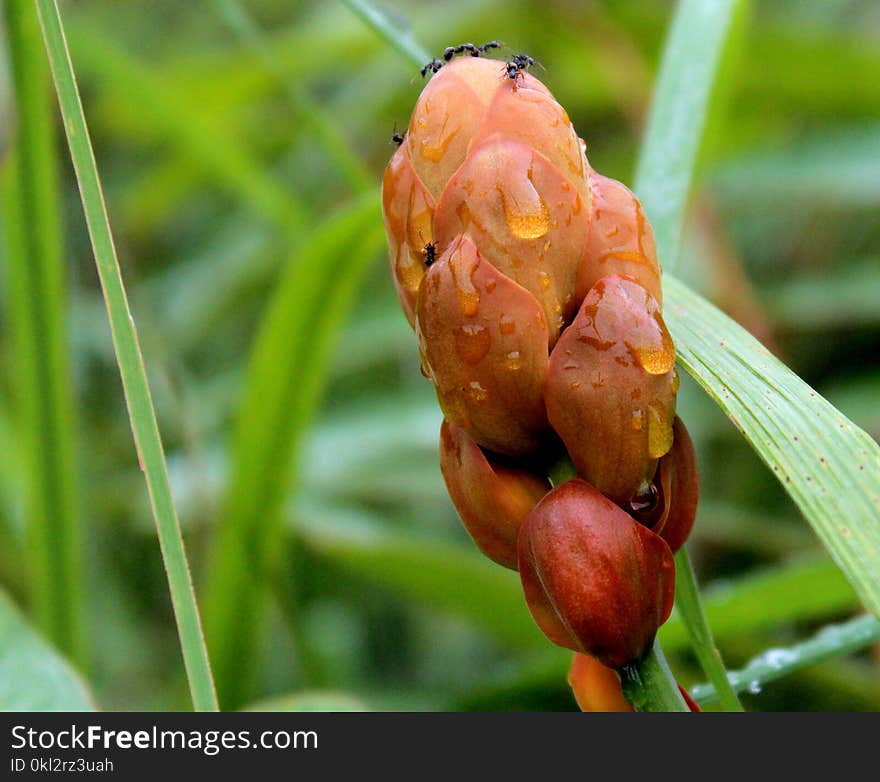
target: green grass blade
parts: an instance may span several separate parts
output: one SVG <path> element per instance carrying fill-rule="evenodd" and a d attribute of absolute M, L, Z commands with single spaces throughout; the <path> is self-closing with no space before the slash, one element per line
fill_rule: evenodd
<path fill-rule="evenodd" d="M 666 43 L 639 158 L 634 187 L 652 224 L 663 268 L 674 268 L 676 264 L 685 208 L 710 111 L 711 97 L 716 81 L 716 75 L 733 25 L 746 6 L 745 0 L 680 0 Z"/>
<path fill-rule="evenodd" d="M 108 313 L 117 361 L 127 402 L 130 422 L 145 478 L 163 557 L 194 707 L 198 710 L 216 710 L 216 698 L 180 528 L 171 494 L 166 463 L 134 323 L 128 304 L 114 245 L 94 156 L 57 5 L 56 0 L 37 0 L 38 11 L 84 210 Z"/>
<path fill-rule="evenodd" d="M 869 610 L 880 616 L 880 446 L 776 358 L 733 320 L 668 274 L 663 281 L 667 296 L 664 314 L 678 351 L 678 360 L 728 416 L 788 492 Z"/>
<path fill-rule="evenodd" d="M 73 396 L 67 344 L 64 258 L 57 176 L 58 159 L 49 86 L 50 77 L 40 39 L 38 19 L 31 0 L 11 0 L 4 6 L 18 123 L 15 144 L 3 198 L 8 260 L 8 306 L 14 343 L 12 365 L 17 387 L 19 451 L 25 466 L 23 473 L 31 608 L 41 631 L 66 655 L 81 666 L 85 664 L 85 635 L 83 625 L 82 538 L 76 504 L 76 470 L 74 462 Z"/>
<path fill-rule="evenodd" d="M 728 672 L 729 684 L 736 692 L 757 694 L 765 684 L 820 662 L 856 652 L 880 641 L 880 620 L 871 615 L 862 615 L 845 623 L 826 626 L 811 639 L 787 648 L 775 648 L 766 650 L 754 658 L 742 669 Z M 709 703 L 719 699 L 715 688 L 711 683 L 692 686 L 691 695 L 701 704 Z"/>
<path fill-rule="evenodd" d="M 347 7 L 385 40 L 392 44 L 397 51 L 418 67 L 423 65 L 432 59 L 430 54 L 416 41 L 411 31 L 401 29 L 383 12 L 374 5 L 366 0 L 341 0 Z"/>
<path fill-rule="evenodd" d="M 326 220 L 300 248 L 297 258 L 288 266 L 268 307 L 253 349 L 234 436 L 229 492 L 216 534 L 216 545 L 206 587 L 206 626 L 222 702 L 226 707 L 237 708 L 250 696 L 265 589 L 272 577 L 282 545 L 281 504 L 295 468 L 303 433 L 316 409 L 332 355 L 333 345 L 351 307 L 363 271 L 376 258 L 382 239 L 378 198 L 369 192 Z"/>
<path fill-rule="evenodd" d="M 94 707 L 91 696 L 84 684 L 66 661 L 31 628 L 4 592 L 0 589 L 0 712 L 92 711 Z"/>

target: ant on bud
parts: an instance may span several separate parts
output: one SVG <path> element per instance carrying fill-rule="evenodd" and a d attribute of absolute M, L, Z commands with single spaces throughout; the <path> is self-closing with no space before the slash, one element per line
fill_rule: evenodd
<path fill-rule="evenodd" d="M 397 131 L 396 124 L 392 135 L 389 143 L 394 143 L 399 147 L 403 143 L 405 139 L 406 131 L 402 132 Z"/>
<path fill-rule="evenodd" d="M 514 82 L 514 86 L 522 78 L 525 71 L 535 65 L 544 68 L 530 56 L 526 54 L 521 53 L 513 56 L 511 60 L 506 63 L 503 73 Z"/>
<path fill-rule="evenodd" d="M 421 251 L 424 256 L 424 264 L 426 268 L 430 267 L 436 260 L 436 244 L 433 242 L 429 242 L 424 245 Z"/>
<path fill-rule="evenodd" d="M 444 64 L 449 62 L 457 55 L 467 53 L 473 57 L 478 57 L 490 50 L 502 47 L 504 43 L 494 40 L 478 46 L 470 42 L 461 44 L 457 46 L 446 47 L 443 52 L 442 58 L 435 58 L 425 65 L 420 71 L 422 77 L 424 78 L 429 71 L 436 74 Z"/>

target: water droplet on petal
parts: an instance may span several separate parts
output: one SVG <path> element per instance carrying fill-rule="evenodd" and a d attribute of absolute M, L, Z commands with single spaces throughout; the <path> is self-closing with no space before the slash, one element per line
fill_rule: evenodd
<path fill-rule="evenodd" d="M 462 326 L 455 332 L 456 348 L 462 360 L 471 365 L 478 363 L 489 351 L 491 340 L 490 334 L 484 326 L 477 324 L 467 324 Z"/>
<path fill-rule="evenodd" d="M 502 315 L 499 320 L 499 329 L 502 335 L 509 335 L 515 332 L 516 328 L 516 324 L 513 318 L 508 315 Z"/>
<path fill-rule="evenodd" d="M 488 391 L 483 387 L 479 381 L 471 381 L 468 386 L 468 393 L 473 402 L 479 402 L 485 401 L 488 397 Z"/>
<path fill-rule="evenodd" d="M 653 402 L 648 405 L 648 454 L 650 458 L 655 459 L 660 458 L 668 452 L 672 446 L 673 440 L 673 432 L 672 421 L 665 407 L 657 402 Z"/>
<path fill-rule="evenodd" d="M 496 186 L 500 196 L 507 225 L 514 236 L 521 239 L 535 239 L 545 235 L 550 227 L 550 215 L 546 204 L 535 188 L 531 180 L 528 176 L 518 177 L 512 182 L 506 183 L 506 187 Z"/>
<path fill-rule="evenodd" d="M 505 358 L 505 366 L 511 370 L 517 370 L 521 368 L 522 361 L 520 351 L 510 351 Z"/>
<path fill-rule="evenodd" d="M 644 411 L 640 409 L 632 410 L 631 419 L 631 426 L 634 431 L 642 431 L 645 424 L 644 415 Z"/>

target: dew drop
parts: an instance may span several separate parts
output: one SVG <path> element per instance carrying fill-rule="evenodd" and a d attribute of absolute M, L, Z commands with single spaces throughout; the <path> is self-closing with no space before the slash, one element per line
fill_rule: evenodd
<path fill-rule="evenodd" d="M 656 334 L 650 334 L 650 341 L 642 342 L 626 342 L 627 346 L 640 366 L 648 373 L 652 375 L 662 375 L 673 369 L 675 362 L 675 350 L 673 342 L 661 317 L 658 312 L 655 317 L 659 328 L 659 345 L 656 339 Z"/>
<path fill-rule="evenodd" d="M 488 397 L 488 391 L 483 387 L 479 381 L 471 381 L 468 385 L 468 394 L 473 402 L 479 402 L 485 401 Z"/>
<path fill-rule="evenodd" d="M 503 211 L 508 227 L 514 236 L 521 239 L 535 239 L 545 235 L 550 227 L 550 215 L 546 204 L 537 191 L 529 178 L 519 178 L 512 186 L 502 187 L 498 185 L 498 191 L 501 197 Z"/>
<path fill-rule="evenodd" d="M 421 156 L 427 160 L 435 163 L 440 161 L 445 154 L 448 148 L 460 129 L 460 126 L 448 131 L 447 127 L 450 117 L 446 117 L 436 133 L 430 135 L 422 139 L 419 148 Z"/>
<path fill-rule="evenodd" d="M 631 419 L 631 426 L 634 431 L 643 431 L 645 424 L 644 415 L 644 411 L 640 409 L 632 410 Z"/>
<path fill-rule="evenodd" d="M 455 290 L 461 313 L 467 317 L 471 317 L 477 314 L 480 302 L 480 294 L 473 283 L 472 276 L 477 267 L 476 265 L 470 266 L 470 273 L 466 274 L 464 269 L 458 263 L 450 263 L 450 269 L 452 273 Z"/>
<path fill-rule="evenodd" d="M 505 366 L 510 370 L 518 370 L 521 368 L 522 362 L 520 351 L 511 351 L 506 355 L 505 362 Z"/>
<path fill-rule="evenodd" d="M 650 458 L 655 459 L 659 458 L 666 454 L 672 446 L 673 440 L 673 434 L 672 421 L 666 409 L 658 402 L 653 402 L 648 405 L 648 419 L 647 423 L 648 441 L 648 454 Z"/>
<path fill-rule="evenodd" d="M 424 275 L 424 265 L 421 261 L 414 258 L 412 253 L 408 251 L 405 247 L 401 247 L 396 259 L 395 270 L 397 279 L 402 288 L 410 292 L 417 291 Z"/>
<path fill-rule="evenodd" d="M 460 327 L 455 333 L 456 348 L 459 355 L 465 363 L 473 365 L 482 360 L 489 350 L 491 342 L 490 334 L 484 326 L 477 324 L 467 324 Z"/>
<path fill-rule="evenodd" d="M 514 319 L 508 315 L 502 315 L 499 320 L 499 329 L 502 335 L 509 335 L 514 333 L 516 329 L 516 324 Z"/>

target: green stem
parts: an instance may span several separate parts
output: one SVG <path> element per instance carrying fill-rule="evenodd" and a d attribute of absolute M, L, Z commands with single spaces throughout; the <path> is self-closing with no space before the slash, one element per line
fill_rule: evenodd
<path fill-rule="evenodd" d="M 137 335 L 121 275 L 94 155 L 56 0 L 36 0 L 43 35 L 63 119 L 111 327 L 111 333 L 128 409 L 130 422 L 156 525 L 167 576 L 193 703 L 196 710 L 217 710 L 217 702 L 180 528 L 171 494 L 169 476 Z"/>
<path fill-rule="evenodd" d="M 655 641 L 654 645 L 648 655 L 638 664 L 619 670 L 624 696 L 637 712 L 688 712 L 689 709 L 678 687 L 660 647 L 659 643 Z"/>
<path fill-rule="evenodd" d="M 704 611 L 691 561 L 687 549 L 683 546 L 676 555 L 676 597 L 675 604 L 690 638 L 692 647 L 705 673 L 716 689 L 720 704 L 725 711 L 739 712 L 744 711 L 729 681 L 725 667 L 719 651 L 715 643 Z"/>
<path fill-rule="evenodd" d="M 76 506 L 76 480 L 72 389 L 65 322 L 66 301 L 63 245 L 57 181 L 57 152 L 48 68 L 40 43 L 38 18 L 30 0 L 9 0 L 5 7 L 17 127 L 3 201 L 8 263 L 8 305 L 17 390 L 16 409 L 21 439 L 22 472 L 31 606 L 41 631 L 65 654 L 79 665 L 85 664 L 82 599 L 82 536 Z"/>

